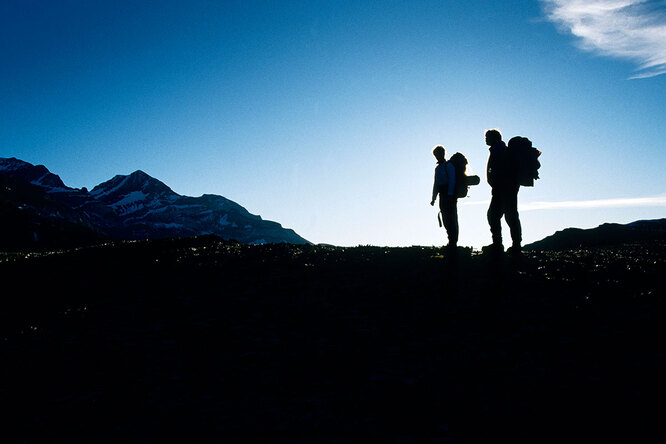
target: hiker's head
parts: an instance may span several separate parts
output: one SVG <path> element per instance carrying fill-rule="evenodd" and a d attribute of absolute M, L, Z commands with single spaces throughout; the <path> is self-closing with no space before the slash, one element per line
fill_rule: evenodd
<path fill-rule="evenodd" d="M 495 129 L 490 129 L 485 132 L 485 136 L 486 144 L 489 146 L 491 146 L 502 141 L 502 136 L 499 130 Z"/>
<path fill-rule="evenodd" d="M 441 146 L 436 146 L 433 151 L 433 154 L 439 163 L 443 162 L 445 159 L 445 151 L 444 147 L 440 145 Z"/>

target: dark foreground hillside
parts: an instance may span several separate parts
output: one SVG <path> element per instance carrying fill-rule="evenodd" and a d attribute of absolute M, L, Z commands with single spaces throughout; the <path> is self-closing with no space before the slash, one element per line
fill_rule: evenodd
<path fill-rule="evenodd" d="M 652 442 L 664 437 L 664 287 L 666 243 L 630 244 L 611 249 L 527 253 L 520 262 L 463 252 L 455 262 L 434 248 L 344 248 L 278 245 L 246 246 L 208 238 L 190 240 L 120 243 L 56 254 L 6 255 L 2 257 L 1 393 L 6 412 L 2 434 L 19 437 L 18 442 L 161 442 L 167 437 L 189 442 L 369 442 L 400 443 L 441 442 Z"/>

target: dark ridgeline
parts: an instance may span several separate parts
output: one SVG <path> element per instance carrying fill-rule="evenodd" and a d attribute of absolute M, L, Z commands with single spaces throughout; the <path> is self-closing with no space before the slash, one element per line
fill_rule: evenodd
<path fill-rule="evenodd" d="M 67 187 L 58 176 L 51 173 L 43 166 L 35 166 L 14 158 L 0 158 L 0 216 L 2 223 L 0 234 L 0 250 L 48 249 L 87 245 L 105 240 L 126 240 L 189 237 L 211 234 L 245 243 L 275 243 L 284 242 L 298 244 L 310 243 L 291 230 L 284 228 L 278 223 L 262 219 L 231 200 L 215 195 L 196 197 L 181 196 L 173 191 L 165 184 L 141 171 L 125 176 L 119 175 L 95 187 L 91 191 Z"/>
<path fill-rule="evenodd" d="M 637 221 L 626 225 L 611 223 L 607 223 L 591 229 L 567 228 L 543 239 L 525 246 L 525 250 L 565 250 L 583 248 L 611 246 L 631 242 L 644 242 L 666 240 L 666 219 Z"/>
<path fill-rule="evenodd" d="M 6 408 L 4 434 L 29 442 L 158 441 L 165 438 L 212 442 L 650 442 L 664 438 L 661 403 L 664 397 L 664 286 L 666 243 L 663 239 L 584 249 L 524 252 L 519 261 L 508 255 L 494 258 L 464 249 L 452 265 L 438 248 L 337 247 L 281 244 L 250 246 L 209 237 L 115 243 L 54 254 L 0 255 L 3 296 L 0 343 L 2 398 Z"/>

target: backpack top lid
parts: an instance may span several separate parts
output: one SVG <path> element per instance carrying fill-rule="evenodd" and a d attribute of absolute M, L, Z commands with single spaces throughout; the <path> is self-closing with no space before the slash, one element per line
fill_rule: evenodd
<path fill-rule="evenodd" d="M 532 142 L 528 138 L 520 136 L 515 136 L 509 140 L 508 145 L 507 143 L 507 148 L 512 150 L 519 149 L 524 149 L 532 147 Z"/>
<path fill-rule="evenodd" d="M 535 152 L 538 158 L 541 153 L 537 148 L 533 147 L 532 141 L 525 137 L 517 136 L 510 139 L 507 145 L 508 150 L 514 152 Z"/>

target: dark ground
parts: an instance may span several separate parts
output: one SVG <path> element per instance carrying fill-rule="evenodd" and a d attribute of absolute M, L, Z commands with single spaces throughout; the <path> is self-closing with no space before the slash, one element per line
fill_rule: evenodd
<path fill-rule="evenodd" d="M 463 250 L 455 262 L 434 248 L 343 248 L 286 245 L 244 246 L 211 238 L 112 244 L 56 254 L 0 254 L 3 305 L 0 334 L 1 395 L 5 409 L 3 435 L 18 432 L 18 442 L 160 442 L 169 437 L 189 442 L 363 442 L 408 443 L 433 442 L 661 442 L 664 437 L 664 287 L 666 243 L 630 244 L 615 248 L 526 253 L 520 261 L 492 258 Z"/>

